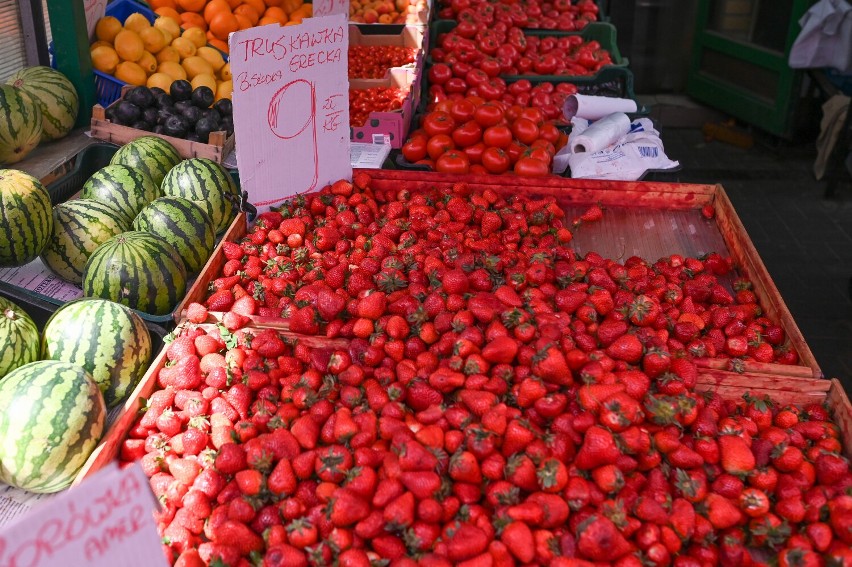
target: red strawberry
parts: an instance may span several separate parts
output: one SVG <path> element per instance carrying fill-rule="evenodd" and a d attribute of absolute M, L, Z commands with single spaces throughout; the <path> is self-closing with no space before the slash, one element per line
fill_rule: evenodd
<path fill-rule="evenodd" d="M 489 542 L 488 535 L 478 527 L 467 523 L 463 523 L 456 528 L 452 528 L 447 532 L 448 538 L 446 542 L 447 550 L 447 557 L 457 565 L 463 560 L 472 558 L 482 553 L 487 549 Z"/>
<path fill-rule="evenodd" d="M 595 425 L 591 427 L 585 432 L 583 443 L 576 455 L 574 463 L 577 468 L 585 470 L 590 470 L 606 464 L 614 463 L 621 453 L 618 448 L 611 432 L 601 427 Z"/>
<path fill-rule="evenodd" d="M 234 293 L 229 289 L 219 289 L 204 301 L 209 311 L 223 312 L 228 311 L 234 303 Z"/>
<path fill-rule="evenodd" d="M 630 364 L 636 364 L 642 359 L 643 351 L 643 346 L 640 340 L 633 334 L 624 334 L 617 338 L 610 346 L 606 348 L 606 353 L 613 358 L 617 360 L 622 360 Z"/>
<path fill-rule="evenodd" d="M 742 519 L 742 514 L 737 506 L 730 500 L 711 491 L 706 497 L 707 511 L 707 516 L 714 528 L 721 530 L 736 526 Z"/>
<path fill-rule="evenodd" d="M 533 362 L 532 367 L 533 373 L 546 382 L 552 383 L 560 385 L 569 386 L 573 383 L 573 379 L 564 356 L 560 348 L 555 344 L 547 344 L 533 358 Z"/>
<path fill-rule="evenodd" d="M 735 475 L 740 474 L 748 474 L 754 470 L 756 464 L 754 455 L 744 438 L 734 435 L 721 435 L 718 440 L 720 449 L 721 463 L 723 469 L 727 472 Z"/>
<path fill-rule="evenodd" d="M 347 527 L 353 525 L 367 517 L 371 512 L 369 503 L 355 493 L 345 488 L 340 488 L 334 491 L 332 498 L 328 501 L 328 517 L 331 523 L 337 527 Z"/>
<path fill-rule="evenodd" d="M 523 563 L 531 563 L 535 557 L 535 542 L 532 531 L 526 523 L 518 521 L 514 521 L 505 527 L 500 535 L 500 540 L 517 559 Z"/>
<path fill-rule="evenodd" d="M 253 552 L 262 550 L 264 545 L 262 538 L 243 523 L 228 520 L 213 530 L 212 539 L 214 543 L 221 545 L 226 545 L 231 546 L 237 549 L 241 555 L 247 555 Z"/>
<path fill-rule="evenodd" d="M 577 550 L 584 556 L 594 561 L 605 562 L 612 562 L 630 552 L 631 546 L 611 520 L 601 515 L 592 515 L 582 522 L 577 529 L 576 542 Z"/>
<path fill-rule="evenodd" d="M 317 334 L 320 328 L 319 325 L 318 315 L 314 307 L 309 305 L 298 309 L 292 313 L 289 319 L 289 327 L 292 332 L 313 335 Z"/>
<path fill-rule="evenodd" d="M 245 253 L 242 247 L 238 244 L 234 242 L 224 241 L 222 243 L 222 250 L 224 255 L 228 260 L 235 259 L 241 259 Z"/>

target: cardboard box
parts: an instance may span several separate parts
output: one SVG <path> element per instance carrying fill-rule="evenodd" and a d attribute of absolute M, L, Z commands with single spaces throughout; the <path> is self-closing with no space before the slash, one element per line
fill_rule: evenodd
<path fill-rule="evenodd" d="M 391 148 L 397 149 L 401 148 L 405 141 L 410 129 L 413 115 L 419 105 L 420 97 L 420 69 L 392 68 L 387 78 L 377 80 L 369 79 L 365 80 L 357 79 L 350 80 L 350 90 L 356 90 L 377 87 L 386 87 L 409 88 L 409 93 L 400 110 L 386 112 L 372 112 L 363 126 L 350 128 L 350 140 L 357 142 L 374 143 L 374 136 L 390 135 Z"/>
<path fill-rule="evenodd" d="M 414 63 L 400 67 L 404 69 L 413 69 L 419 72 L 424 67 L 426 49 L 428 41 L 425 27 L 413 25 L 405 25 L 400 28 L 399 33 L 391 34 L 385 34 L 365 33 L 370 26 L 349 24 L 349 46 L 392 46 L 414 48 L 418 50 Z M 390 77 L 390 69 L 383 79 L 357 79 L 364 82 L 358 84 L 367 84 L 366 81 L 376 81 L 375 86 L 384 86 L 382 81 Z"/>

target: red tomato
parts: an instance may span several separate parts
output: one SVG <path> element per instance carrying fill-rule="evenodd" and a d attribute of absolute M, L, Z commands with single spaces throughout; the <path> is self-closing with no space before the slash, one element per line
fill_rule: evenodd
<path fill-rule="evenodd" d="M 525 108 L 521 110 L 520 117 L 528 119 L 538 125 L 542 124 L 544 120 L 543 114 L 540 109 L 536 108 Z"/>
<path fill-rule="evenodd" d="M 449 112 L 454 121 L 458 124 L 463 124 L 473 119 L 474 112 L 476 108 L 473 103 L 468 99 L 462 99 L 464 100 L 454 101 L 452 106 Z"/>
<path fill-rule="evenodd" d="M 482 154 L 482 165 L 489 173 L 500 174 L 508 170 L 511 165 L 511 160 L 508 154 L 503 149 L 495 147 L 488 147 Z"/>
<path fill-rule="evenodd" d="M 428 80 L 431 85 L 441 85 L 445 83 L 453 76 L 452 69 L 448 65 L 441 63 L 437 63 L 430 68 L 428 74 Z"/>
<path fill-rule="evenodd" d="M 524 154 L 527 149 L 527 147 L 523 145 L 516 141 L 513 141 L 510 145 L 506 151 L 510 158 L 513 164 L 517 162 Z"/>
<path fill-rule="evenodd" d="M 513 122 L 511 126 L 513 137 L 522 143 L 530 145 L 539 138 L 539 128 L 536 123 L 526 118 L 521 117 Z"/>
<path fill-rule="evenodd" d="M 471 164 L 469 171 L 470 174 L 475 175 L 484 175 L 488 174 L 487 170 L 480 164 Z"/>
<path fill-rule="evenodd" d="M 435 167 L 436 171 L 443 173 L 465 174 L 470 172 L 470 163 L 467 156 L 463 152 L 451 150 L 444 153 L 436 159 Z"/>
<path fill-rule="evenodd" d="M 488 127 L 484 132 L 482 138 L 486 146 L 504 148 L 508 148 L 512 141 L 512 131 L 508 126 L 502 125 Z"/>
<path fill-rule="evenodd" d="M 477 164 L 481 163 L 483 154 L 485 149 L 487 148 L 482 141 L 467 147 L 463 148 L 464 153 L 467 155 L 471 164 Z"/>
<path fill-rule="evenodd" d="M 486 103 L 476 108 L 474 115 L 474 120 L 482 127 L 487 128 L 499 124 L 503 117 L 503 111 L 495 104 Z"/>
<path fill-rule="evenodd" d="M 403 146 L 401 151 L 406 160 L 410 163 L 413 163 L 425 158 L 427 155 L 426 145 L 428 140 L 424 137 L 410 138 Z"/>
<path fill-rule="evenodd" d="M 552 156 L 556 153 L 556 149 L 552 143 L 542 138 L 540 138 L 531 144 L 531 149 L 542 149 Z"/>
<path fill-rule="evenodd" d="M 434 105 L 433 111 L 437 111 L 449 113 L 449 112 L 453 105 L 453 101 L 447 100 L 446 98 L 439 101 Z"/>
<path fill-rule="evenodd" d="M 558 128 L 552 123 L 549 122 L 542 125 L 539 129 L 539 135 L 541 139 L 551 143 L 551 144 L 555 144 L 559 137 L 560 132 Z"/>
<path fill-rule="evenodd" d="M 428 135 L 433 137 L 439 134 L 445 134 L 449 135 L 455 127 L 455 123 L 450 114 L 442 111 L 434 111 L 429 113 L 423 118 L 422 127 Z"/>
<path fill-rule="evenodd" d="M 471 120 L 456 128 L 452 133 L 451 136 L 454 142 L 457 146 L 462 148 L 473 145 L 480 141 L 483 135 L 483 131 L 481 126 L 473 120 Z"/>
<path fill-rule="evenodd" d="M 517 175 L 525 177 L 532 177 L 545 176 L 550 173 L 548 166 L 545 162 L 539 160 L 532 157 L 521 157 L 515 164 L 513 170 Z"/>
<path fill-rule="evenodd" d="M 510 93 L 515 94 L 530 92 L 532 85 L 530 81 L 526 79 L 522 79 L 509 84 L 507 88 Z"/>
<path fill-rule="evenodd" d="M 438 135 L 431 137 L 427 143 L 427 153 L 431 159 L 435 160 L 446 151 L 451 150 L 455 148 L 452 138 L 448 135 L 444 134 L 438 134 Z"/>
<path fill-rule="evenodd" d="M 551 163 L 552 159 L 552 154 L 545 149 L 540 147 L 534 148 L 529 151 L 529 157 L 536 159 L 545 163 L 549 167 Z"/>
<path fill-rule="evenodd" d="M 456 77 L 451 77 L 443 86 L 445 91 L 449 94 L 461 94 L 466 92 L 468 86 L 464 79 Z"/>

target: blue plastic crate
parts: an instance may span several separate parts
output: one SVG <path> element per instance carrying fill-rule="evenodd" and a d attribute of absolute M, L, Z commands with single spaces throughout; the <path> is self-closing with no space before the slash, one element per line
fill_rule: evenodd
<path fill-rule="evenodd" d="M 133 0 L 116 0 L 106 5 L 105 16 L 112 16 L 120 20 L 123 24 L 127 17 L 134 13 L 142 13 L 152 25 L 158 15 L 148 6 Z"/>

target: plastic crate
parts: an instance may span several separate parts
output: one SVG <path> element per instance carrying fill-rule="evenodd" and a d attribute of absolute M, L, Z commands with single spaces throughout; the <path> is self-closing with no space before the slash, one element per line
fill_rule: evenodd
<path fill-rule="evenodd" d="M 157 15 L 149 6 L 133 0 L 115 0 L 106 5 L 105 15 L 115 17 L 123 23 L 127 17 L 134 13 L 140 13 L 146 17 L 152 25 L 157 17 Z"/>

